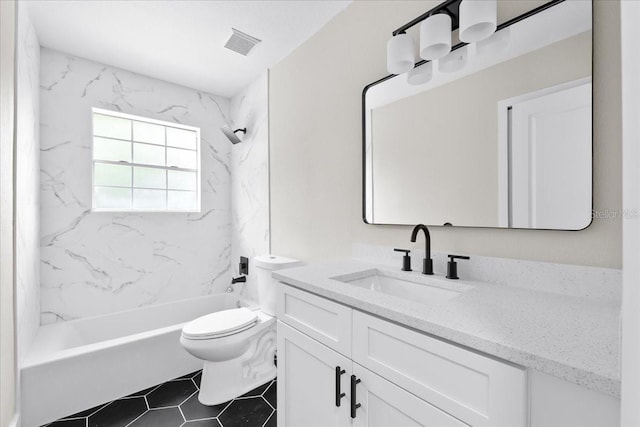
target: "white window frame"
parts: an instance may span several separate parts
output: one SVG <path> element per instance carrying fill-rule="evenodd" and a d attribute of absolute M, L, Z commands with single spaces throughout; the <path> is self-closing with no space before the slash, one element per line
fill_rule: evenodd
<path fill-rule="evenodd" d="M 118 112 L 94 107 L 91 111 L 91 154 L 92 176 L 91 184 L 92 186 L 92 212 L 136 213 L 201 213 L 201 147 L 200 128 L 186 125 Z M 191 131 L 196 132 L 196 206 L 193 210 L 183 209 L 137 209 L 133 207 L 133 199 L 130 208 L 102 208 L 96 207 L 95 180 L 95 166 L 96 162 L 107 164 L 132 166 L 132 172 L 134 166 L 167 170 L 168 171 L 174 170 L 179 171 L 188 171 L 193 172 L 193 169 L 152 165 L 133 162 L 133 154 L 130 162 L 99 160 L 94 159 L 94 114 L 99 114 L 140 122 L 158 125 L 165 127 L 165 157 L 166 155 L 166 128 L 173 128 Z M 133 141 L 132 135 L 129 141 L 133 149 L 133 143 L 145 144 L 146 143 Z M 140 187 L 135 187 L 132 179 L 131 189 L 133 198 L 133 189 Z M 170 190 L 165 186 L 165 192 Z"/>

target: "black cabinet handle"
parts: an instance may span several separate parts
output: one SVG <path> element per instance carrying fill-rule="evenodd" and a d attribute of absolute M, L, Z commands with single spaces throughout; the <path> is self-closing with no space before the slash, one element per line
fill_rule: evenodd
<path fill-rule="evenodd" d="M 361 382 L 361 379 L 357 379 L 355 375 L 351 375 L 351 418 L 354 419 L 356 418 L 356 411 L 361 405 L 362 404 L 358 403 L 357 404 L 356 389 L 357 384 Z"/>
<path fill-rule="evenodd" d="M 336 407 L 340 407 L 341 405 L 341 400 L 345 395 L 345 393 L 341 392 L 341 375 L 345 373 L 345 370 L 341 369 L 341 367 L 336 365 L 335 370 L 335 403 Z"/>

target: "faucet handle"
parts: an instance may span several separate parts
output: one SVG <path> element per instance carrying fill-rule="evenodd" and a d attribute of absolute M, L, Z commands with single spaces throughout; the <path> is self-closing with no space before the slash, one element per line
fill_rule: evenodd
<path fill-rule="evenodd" d="M 394 248 L 395 253 L 396 252 L 402 252 L 404 253 L 403 258 L 402 271 L 412 271 L 411 266 L 411 262 L 410 251 L 411 250 Z"/>
<path fill-rule="evenodd" d="M 457 266 L 456 259 L 460 259 L 469 260 L 470 258 L 469 256 L 457 255 L 448 254 L 449 260 L 447 264 L 447 273 L 446 278 L 449 279 L 459 279 L 458 275 L 457 274 Z"/>

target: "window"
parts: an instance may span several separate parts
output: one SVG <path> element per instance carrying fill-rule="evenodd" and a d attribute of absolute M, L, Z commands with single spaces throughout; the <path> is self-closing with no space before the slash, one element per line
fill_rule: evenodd
<path fill-rule="evenodd" d="M 195 212 L 200 211 L 200 132 L 197 128 L 93 108 L 93 211 L 146 211 Z"/>

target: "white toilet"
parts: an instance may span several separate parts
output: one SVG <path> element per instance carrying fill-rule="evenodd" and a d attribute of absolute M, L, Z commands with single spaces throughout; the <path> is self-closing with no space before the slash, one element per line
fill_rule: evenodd
<path fill-rule="evenodd" d="M 271 276 L 272 271 L 301 265 L 298 260 L 269 255 L 254 257 L 254 266 L 257 270 L 257 285 L 259 300 L 259 309 L 237 308 L 216 312 L 196 319 L 183 326 L 180 343 L 192 355 L 205 361 L 200 385 L 199 400 L 203 405 L 216 405 L 237 397 L 274 378 L 276 374 L 274 359 L 276 348 L 276 282 Z"/>

